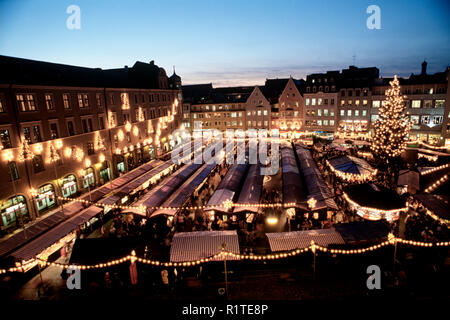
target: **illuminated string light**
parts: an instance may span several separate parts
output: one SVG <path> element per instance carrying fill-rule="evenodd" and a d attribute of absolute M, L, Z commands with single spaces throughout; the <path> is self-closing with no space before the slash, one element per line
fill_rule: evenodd
<path fill-rule="evenodd" d="M 374 251 L 386 246 L 398 243 L 406 245 L 431 248 L 432 247 L 445 247 L 450 246 L 450 241 L 433 243 L 402 239 L 389 234 L 387 240 L 375 245 L 364 248 L 354 249 L 332 249 L 319 245 L 312 241 L 310 246 L 301 249 L 297 248 L 286 252 L 263 255 L 256 255 L 238 254 L 224 250 L 209 257 L 191 261 L 177 262 L 171 262 L 148 259 L 137 257 L 133 249 L 131 254 L 118 259 L 92 265 L 75 265 L 63 264 L 55 262 L 50 262 L 46 259 L 38 258 L 32 259 L 23 264 L 16 263 L 16 267 L 12 267 L 8 269 L 0 269 L 0 274 L 11 272 L 24 272 L 27 266 L 34 263 L 38 263 L 43 266 L 56 266 L 65 269 L 78 269 L 82 270 L 97 269 L 103 269 L 130 261 L 131 263 L 138 262 L 156 266 L 173 267 L 177 267 L 181 266 L 185 267 L 194 266 L 210 262 L 219 258 L 224 258 L 227 256 L 238 258 L 242 260 L 277 260 L 295 256 L 309 251 L 314 252 L 320 251 L 323 252 L 328 252 L 332 254 L 341 254 L 348 255 L 363 254 L 370 251 Z"/>

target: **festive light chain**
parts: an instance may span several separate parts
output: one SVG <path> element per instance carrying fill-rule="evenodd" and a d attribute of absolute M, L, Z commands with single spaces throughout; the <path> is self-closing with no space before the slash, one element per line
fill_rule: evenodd
<path fill-rule="evenodd" d="M 344 172 L 340 170 L 334 168 L 328 160 L 326 160 L 326 163 L 329 169 L 337 176 L 347 181 L 355 180 L 363 182 L 364 181 L 371 180 L 376 176 L 378 172 L 376 168 L 373 172 L 372 172 L 368 174 L 357 174 Z"/>
<path fill-rule="evenodd" d="M 155 206 L 151 207 L 141 206 L 127 206 L 111 204 L 107 204 L 80 199 L 74 198 L 64 197 L 58 196 L 57 198 L 64 201 L 77 202 L 99 206 L 104 207 L 108 207 L 118 209 L 137 209 L 143 212 L 148 209 L 149 210 L 179 210 L 183 209 L 190 210 L 198 210 L 200 209 L 211 208 L 212 211 L 216 208 L 224 208 L 224 207 L 228 209 L 232 207 L 247 207 L 264 208 L 287 207 L 293 207 L 299 204 L 298 202 L 284 203 L 279 202 L 275 203 L 254 204 L 248 203 L 235 203 L 229 200 L 225 201 L 221 204 L 217 205 L 186 206 L 175 207 Z M 302 203 L 306 204 L 307 202 Z"/>
<path fill-rule="evenodd" d="M 424 158 L 430 161 L 436 162 L 438 160 L 438 156 L 433 156 L 421 153 L 418 153 L 418 158 L 421 159 L 419 158 Z"/>
<path fill-rule="evenodd" d="M 354 206 L 363 209 L 361 210 L 374 211 L 379 212 L 387 214 L 391 213 L 395 213 L 408 210 L 408 206 L 406 206 L 403 208 L 388 210 L 383 210 L 375 208 L 365 207 L 361 206 L 354 201 L 350 199 L 348 195 L 344 192 L 343 195 L 347 202 Z"/>
<path fill-rule="evenodd" d="M 450 147 L 448 146 L 436 146 L 428 144 L 423 141 L 416 139 L 418 140 L 412 140 L 407 142 L 412 144 L 417 143 L 418 143 L 423 145 L 429 148 L 436 150 L 450 149 Z"/>
<path fill-rule="evenodd" d="M 194 266 L 210 262 L 220 257 L 226 259 L 227 256 L 238 258 L 242 260 L 276 260 L 291 257 L 310 251 L 314 253 L 317 251 L 328 252 L 332 254 L 344 254 L 348 255 L 355 254 L 361 254 L 379 249 L 388 245 L 393 245 L 399 243 L 413 246 L 426 247 L 439 247 L 450 246 L 450 241 L 433 243 L 408 240 L 395 237 L 390 233 L 387 240 L 383 242 L 366 248 L 354 249 L 330 249 L 326 247 L 318 245 L 312 240 L 310 246 L 300 249 L 294 249 L 288 252 L 279 253 L 264 255 L 253 255 L 237 254 L 224 250 L 209 257 L 192 261 L 176 262 L 166 262 L 136 257 L 134 249 L 131 254 L 124 257 L 106 262 L 93 265 L 71 265 L 54 262 L 49 262 L 43 259 L 33 259 L 25 264 L 7 269 L 0 269 L 0 274 L 4 274 L 8 272 L 23 272 L 26 266 L 36 262 L 41 266 L 56 266 L 65 269 L 77 269 L 82 270 L 101 269 L 106 268 L 124 263 L 128 261 L 132 263 L 137 262 L 156 266 L 171 267 L 187 267 Z"/>
<path fill-rule="evenodd" d="M 429 193 L 437 189 L 441 184 L 445 183 L 448 179 L 448 175 L 447 174 L 437 180 L 431 185 L 424 190 L 427 193 Z"/>
<path fill-rule="evenodd" d="M 445 168 L 446 168 L 450 167 L 450 163 L 448 164 L 442 165 L 438 167 L 435 167 L 431 169 L 424 171 L 421 173 L 422 176 L 425 175 L 441 170 Z"/>

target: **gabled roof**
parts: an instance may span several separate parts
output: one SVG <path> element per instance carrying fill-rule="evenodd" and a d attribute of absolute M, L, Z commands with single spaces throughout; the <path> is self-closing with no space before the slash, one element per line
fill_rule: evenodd
<path fill-rule="evenodd" d="M 159 77 L 166 76 L 164 69 L 159 67 L 152 61 L 149 63 L 137 62 L 130 68 L 127 67 L 115 69 L 90 68 L 61 64 L 4 56 L 0 56 L 0 83 L 10 84 L 35 85 L 60 86 L 93 87 L 124 88 L 138 88 L 155 89 L 160 88 Z"/>
<path fill-rule="evenodd" d="M 278 79 L 266 79 L 265 85 L 264 86 L 260 88 L 262 92 L 266 98 L 271 104 L 275 104 L 278 103 L 278 100 L 289 80 L 289 78 L 280 79 L 276 78 Z"/>

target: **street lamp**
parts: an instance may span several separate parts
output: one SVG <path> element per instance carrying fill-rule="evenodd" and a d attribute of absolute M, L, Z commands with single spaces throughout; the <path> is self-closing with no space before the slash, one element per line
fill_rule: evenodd
<path fill-rule="evenodd" d="M 315 208 L 317 202 L 318 201 L 313 198 L 315 197 L 311 197 L 307 202 L 308 205 L 311 211 L 312 210 Z"/>

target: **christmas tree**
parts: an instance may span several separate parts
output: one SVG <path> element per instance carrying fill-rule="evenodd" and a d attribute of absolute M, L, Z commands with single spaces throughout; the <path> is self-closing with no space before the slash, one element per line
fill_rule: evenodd
<path fill-rule="evenodd" d="M 378 117 L 374 124 L 374 131 L 371 148 L 375 155 L 380 159 L 389 161 L 391 159 L 399 157 L 406 147 L 407 136 L 411 127 L 411 123 L 408 114 L 404 113 L 405 107 L 404 101 L 401 92 L 399 81 L 396 75 L 392 81 L 390 81 L 390 88 L 385 91 L 386 98 L 378 113 Z"/>

